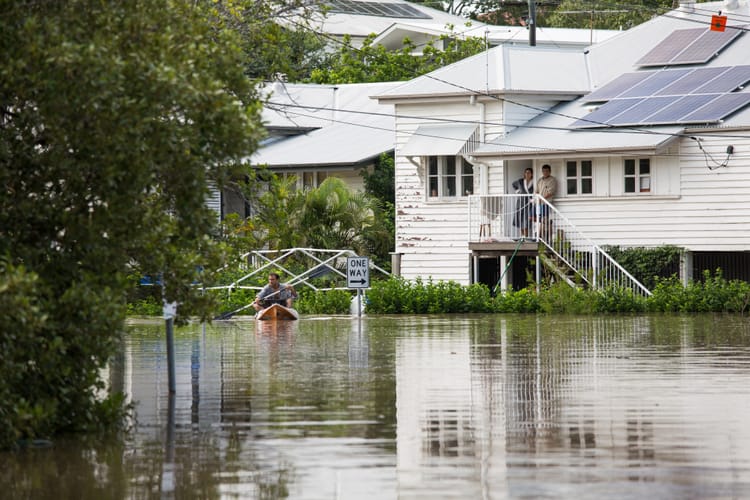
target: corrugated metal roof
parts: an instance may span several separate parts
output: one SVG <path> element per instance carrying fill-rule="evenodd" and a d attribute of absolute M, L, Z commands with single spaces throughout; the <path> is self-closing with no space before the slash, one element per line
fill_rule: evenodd
<path fill-rule="evenodd" d="M 377 96 L 381 100 L 458 95 L 524 93 L 565 94 L 580 95 L 588 92 L 589 88 L 584 53 L 558 49 L 500 46 L 470 57 L 416 78 Z"/>
<path fill-rule="evenodd" d="M 369 97 L 396 85 L 395 83 L 375 83 L 371 84 L 345 84 L 328 87 L 326 91 L 332 96 L 318 108 L 321 86 L 287 84 L 286 88 L 293 99 L 283 100 L 272 97 L 269 103 L 283 103 L 282 108 L 296 116 L 295 120 L 304 115 L 317 114 L 316 120 L 320 128 L 303 134 L 280 139 L 259 149 L 250 159 L 252 165 L 266 164 L 271 167 L 338 166 L 356 165 L 376 157 L 383 152 L 393 150 L 395 141 L 393 106 L 379 103 Z M 335 99 L 332 93 L 335 86 Z"/>
<path fill-rule="evenodd" d="M 517 128 L 505 136 L 479 146 L 472 155 L 478 157 L 513 158 L 533 158 L 547 156 L 557 156 L 585 154 L 594 155 L 636 151 L 645 154 L 656 154 L 679 137 L 682 126 L 645 127 L 638 129 L 624 129 L 618 128 L 571 130 L 572 117 L 582 112 L 582 105 L 575 101 L 559 106 L 525 124 L 523 128 Z"/>
<path fill-rule="evenodd" d="M 321 31 L 336 36 L 350 35 L 356 38 L 363 38 L 371 34 L 380 34 L 396 22 L 404 22 L 418 26 L 424 25 L 429 26 L 437 25 L 444 29 L 447 25 L 462 26 L 469 22 L 474 26 L 485 26 L 485 24 L 475 20 L 471 20 L 442 11 L 428 7 L 422 4 L 408 2 L 401 0 L 389 0 L 389 3 L 404 4 L 425 14 L 425 19 L 385 17 L 329 12 L 325 19 L 312 20 L 312 27 L 317 31 Z"/>

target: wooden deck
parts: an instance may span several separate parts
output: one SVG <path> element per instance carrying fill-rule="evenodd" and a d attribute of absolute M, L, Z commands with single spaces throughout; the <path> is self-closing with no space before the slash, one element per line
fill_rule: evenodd
<path fill-rule="evenodd" d="M 525 241 L 521 242 L 510 240 L 499 241 L 469 242 L 469 248 L 473 256 L 480 257 L 511 256 L 515 251 L 516 255 L 535 256 L 538 254 L 539 244 L 534 241 Z"/>

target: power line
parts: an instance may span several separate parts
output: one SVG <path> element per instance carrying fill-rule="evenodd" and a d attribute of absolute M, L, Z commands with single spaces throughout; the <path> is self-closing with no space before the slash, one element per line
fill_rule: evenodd
<path fill-rule="evenodd" d="M 492 94 L 488 91 L 479 91 L 434 76 L 429 73 L 415 76 L 415 78 L 422 76 L 467 92 L 471 95 L 482 96 L 495 100 L 512 104 L 539 112 L 538 116 L 545 114 L 557 116 L 573 120 L 583 120 L 595 125 L 601 125 L 605 130 L 587 130 L 587 132 L 595 132 L 620 133 L 638 133 L 662 135 L 682 138 L 687 136 L 685 132 L 671 133 L 638 127 L 616 127 L 609 124 L 553 111 L 535 106 Z M 316 35 L 330 40 L 352 51 L 361 53 L 361 49 L 352 46 L 326 33 L 312 30 L 307 26 L 299 24 L 294 21 L 289 21 L 303 29 L 312 31 Z M 545 127 L 530 125 L 507 124 L 488 122 L 492 125 L 511 126 L 515 128 L 533 128 L 559 130 L 573 132 L 577 130 L 570 127 Z M 666 17 L 693 22 L 710 26 L 710 21 L 706 22 L 692 19 L 662 14 Z M 410 118 L 429 120 L 437 120 L 432 118 L 419 116 L 414 116 Z M 715 137 L 739 138 L 741 136 L 731 136 L 710 134 Z M 443 120 L 454 123 L 462 123 L 458 120 Z M 479 123 L 474 120 L 470 123 Z M 398 115 L 406 118 L 406 115 Z M 748 30 L 744 27 L 739 29 Z M 646 6 L 638 6 L 644 8 Z"/>

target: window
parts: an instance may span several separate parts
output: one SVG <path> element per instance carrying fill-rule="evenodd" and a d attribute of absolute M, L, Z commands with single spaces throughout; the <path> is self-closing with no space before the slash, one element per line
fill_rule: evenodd
<path fill-rule="evenodd" d="M 568 195 L 589 194 L 593 194 L 593 187 L 592 160 L 584 160 L 580 161 L 566 161 L 566 186 Z"/>
<path fill-rule="evenodd" d="M 328 173 L 325 171 L 303 171 L 295 173 L 288 173 L 284 175 L 287 177 L 296 177 L 297 181 L 294 187 L 296 189 L 311 189 L 319 187 L 322 182 L 328 177 Z"/>
<path fill-rule="evenodd" d="M 650 158 L 642 158 L 640 159 L 624 159 L 624 189 L 625 193 L 642 193 L 651 192 Z"/>
<path fill-rule="evenodd" d="M 471 164 L 461 157 L 447 156 L 431 156 L 427 158 L 427 185 L 429 198 L 438 198 L 461 197 L 473 194 L 473 168 Z"/>

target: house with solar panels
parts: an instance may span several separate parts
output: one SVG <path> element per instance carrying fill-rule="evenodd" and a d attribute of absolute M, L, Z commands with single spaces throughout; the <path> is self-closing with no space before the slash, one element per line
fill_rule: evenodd
<path fill-rule="evenodd" d="M 393 104 L 396 112 L 396 159 L 397 227 L 395 264 L 405 278 L 420 277 L 505 287 L 524 286 L 529 263 L 534 261 L 536 279 L 544 272 L 560 279 L 595 287 L 616 284 L 643 294 L 650 293 L 607 254 L 606 247 L 656 247 L 670 244 L 685 250 L 680 272 L 683 279 L 699 278 L 702 271 L 721 268 L 725 277 L 750 280 L 750 89 L 746 89 L 750 76 L 750 8 L 747 1 L 701 3 L 681 2 L 680 7 L 583 51 L 572 52 L 540 47 L 498 47 L 418 78 L 378 95 L 380 102 Z M 558 190 L 551 204 L 536 194 L 527 210 L 527 196 L 517 194 L 511 185 L 530 167 L 539 180 L 543 165 L 550 165 Z M 518 221 L 532 212 L 530 231 L 522 231 Z"/>

